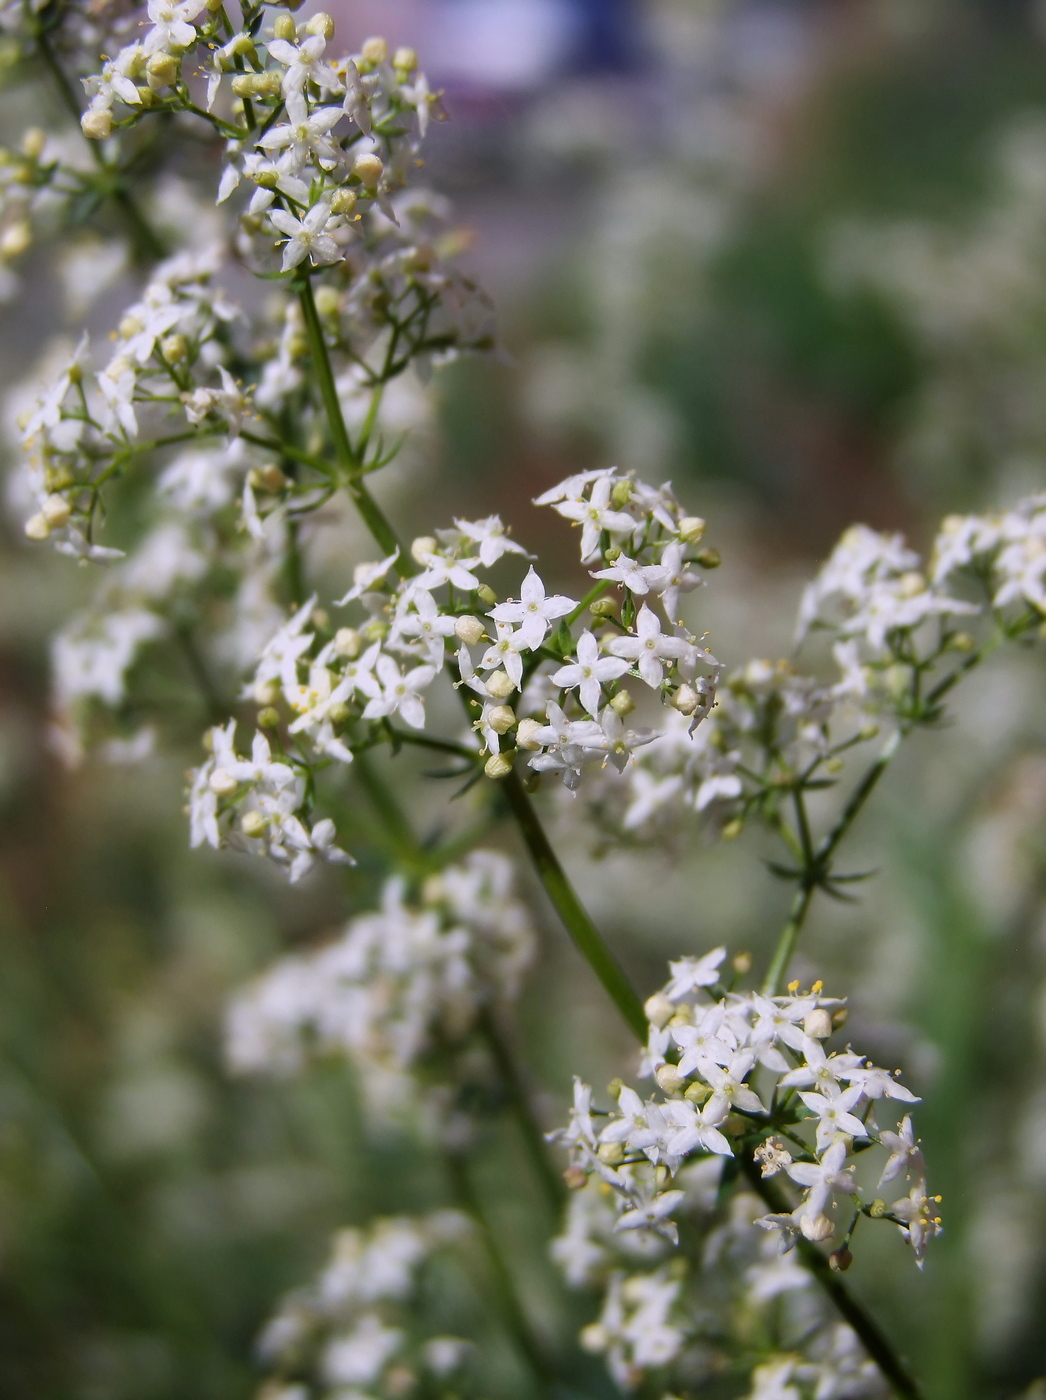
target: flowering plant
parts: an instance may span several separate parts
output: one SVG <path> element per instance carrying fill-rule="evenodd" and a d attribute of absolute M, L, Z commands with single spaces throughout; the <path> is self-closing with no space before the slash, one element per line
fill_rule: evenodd
<path fill-rule="evenodd" d="M 374 38 L 339 56 L 330 15 L 295 20 L 293 5 L 190 0 L 77 8 L 56 1 L 5 6 L 6 31 L 52 72 L 85 140 L 28 131 L 4 188 L 3 254 L 14 261 L 35 237 L 73 237 L 83 206 L 115 224 L 143 285 L 100 355 L 86 335 L 48 368 L 44 388 L 19 394 L 22 460 L 9 493 L 29 539 L 97 570 L 98 583 L 54 641 L 54 741 L 71 762 L 96 750 L 134 762 L 205 710 L 205 756 L 188 778 L 189 842 L 274 864 L 294 884 L 376 848 L 388 867 L 380 910 L 356 913 L 335 942 L 280 962 L 235 998 L 227 1024 L 232 1069 L 292 1077 L 311 1059 L 341 1055 L 356 1067 L 375 1123 L 419 1134 L 443 1154 L 458 1213 L 388 1219 L 342 1234 L 319 1282 L 283 1303 L 259 1343 L 277 1397 L 454 1394 L 471 1385 L 469 1339 L 420 1329 L 409 1305 L 433 1256 L 481 1242 L 509 1332 L 541 1390 L 571 1380 L 533 1324 L 468 1166 L 490 1116 L 508 1107 L 523 1127 L 533 1173 L 566 1221 L 550 1247 L 569 1284 L 600 1290 L 599 1313 L 579 1337 L 624 1391 L 693 1395 L 718 1377 L 754 1400 L 920 1393 L 902 1357 L 844 1281 L 862 1219 L 898 1230 L 919 1267 L 943 1223 L 912 1121 L 913 1092 L 842 1039 L 846 1000 L 789 979 L 790 965 L 815 895 L 847 899 L 866 874 L 838 866 L 845 839 L 907 735 L 942 724 L 951 690 L 999 645 L 1035 643 L 1046 607 L 1046 496 L 997 516 L 948 517 L 926 567 L 900 537 L 852 527 L 802 597 L 797 640 L 822 658 L 724 665 L 689 618 L 720 555 L 705 543 L 707 527 L 671 490 L 614 467 L 578 472 L 535 498 L 579 531 L 579 597 L 556 593 L 498 516 L 444 521 L 407 543 L 371 491 L 371 479 L 398 456 L 395 386 L 495 342 L 489 299 L 456 265 L 444 200 L 414 184 L 428 124 L 444 115 L 412 52 Z M 561 862 L 555 820 L 559 800 L 590 821 L 607 849 L 665 841 L 690 826 L 727 841 L 760 826 L 780 845 L 771 869 L 793 888 L 792 907 L 761 979 L 747 954 L 681 951 L 662 990 L 640 998 L 579 899 Z M 604 1109 L 578 1079 L 570 1125 L 547 1136 L 569 1152 L 562 1176 L 538 1125 L 509 1031 L 512 1005 L 534 957 L 534 939 L 510 859 L 477 843 L 502 816 L 512 821 L 548 900 L 639 1044 L 648 1097 L 617 1079 Z M 437 754 L 473 804 L 474 824 L 425 842 L 398 803 L 385 759 L 415 748 Z M 210 198 L 180 231 L 155 227 L 144 168 L 159 130 L 184 133 Z M 346 501 L 373 540 L 342 597 L 320 598 L 320 543 L 334 530 L 358 553 Z M 381 819 L 378 835 L 357 814 L 362 793 Z M 543 783 L 556 794 L 549 818 L 533 797 Z"/>

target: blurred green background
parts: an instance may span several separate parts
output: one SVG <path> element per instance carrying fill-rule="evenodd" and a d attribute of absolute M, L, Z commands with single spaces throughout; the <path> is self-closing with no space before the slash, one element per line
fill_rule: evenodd
<path fill-rule="evenodd" d="M 504 354 L 450 366 L 435 379 L 436 424 L 418 437 L 415 489 L 395 503 L 410 528 L 499 511 L 565 589 L 579 586 L 568 530 L 528 501 L 567 472 L 612 462 L 674 485 L 725 557 L 698 611 L 726 665 L 789 652 L 799 587 L 850 521 L 903 530 L 924 548 L 941 513 L 1005 503 L 1046 486 L 1046 12 L 1041 5 L 925 0 L 575 6 L 566 23 L 555 5 L 504 5 L 504 25 L 533 24 L 533 71 L 499 72 L 496 24 L 490 60 L 446 42 L 468 7 L 418 3 L 330 6 L 350 46 L 382 20 L 393 43 L 442 39 L 450 122 L 437 133 L 429 169 L 475 237 L 470 260 L 499 302 Z M 445 1182 L 422 1150 L 367 1136 L 348 1071 L 328 1065 L 287 1086 L 230 1081 L 222 1066 L 220 1023 L 226 995 L 282 950 L 314 942 L 373 894 L 381 870 L 365 860 L 347 888 L 325 881 L 295 891 L 229 857 L 189 854 L 181 809 L 182 771 L 196 752 L 146 766 L 62 768 L 48 748 L 47 637 L 82 595 L 84 577 L 64 560 L 32 551 L 6 526 L 0 572 L 0 1392 L 16 1400 L 234 1400 L 258 1386 L 251 1343 L 277 1296 L 316 1268 L 337 1225 L 445 1202 Z M 950 728 L 916 738 L 854 837 L 854 861 L 883 869 L 858 908 L 818 908 L 798 969 L 851 997 L 854 1044 L 904 1072 L 924 1098 L 919 1123 L 948 1230 L 919 1276 L 896 1241 L 863 1241 L 853 1285 L 895 1331 L 935 1400 L 1010 1400 L 1046 1375 L 1046 733 L 1041 664 L 1029 653 L 997 662 L 961 695 Z M 783 892 L 761 865 L 758 844 L 603 855 L 565 826 L 571 871 L 641 988 L 661 983 L 665 958 L 723 943 L 764 955 L 783 917 Z M 535 890 L 543 959 L 522 1004 L 517 1039 L 549 1127 L 560 1119 L 573 1071 L 600 1083 L 632 1068 L 630 1047 Z M 541 1206 L 507 1169 L 519 1148 L 506 1127 L 492 1127 L 479 1176 L 516 1253 L 538 1322 L 555 1332 L 562 1302 L 543 1257 Z M 31 253 L 0 323 L 0 367 L 10 383 L 62 324 L 42 251 Z M 53 95 L 20 68 L 0 95 L 0 122 L 13 142 L 27 119 L 58 122 Z M 460 1279 L 460 1308 L 484 1314 L 484 1287 Z M 501 1393 L 521 1391 L 509 1366 Z"/>

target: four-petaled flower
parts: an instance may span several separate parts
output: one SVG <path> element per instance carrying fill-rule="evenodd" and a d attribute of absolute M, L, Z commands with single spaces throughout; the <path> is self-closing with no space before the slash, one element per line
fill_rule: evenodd
<path fill-rule="evenodd" d="M 660 621 L 654 612 L 644 604 L 639 613 L 636 622 L 637 635 L 614 638 L 607 649 L 614 655 L 635 662 L 642 679 L 654 689 L 661 686 L 665 661 L 691 659 L 706 655 L 684 638 L 662 634 Z"/>
<path fill-rule="evenodd" d="M 521 586 L 521 601 L 509 601 L 496 605 L 488 615 L 498 623 L 520 623 L 519 631 L 520 645 L 527 649 L 534 650 L 543 642 L 553 621 L 565 616 L 576 607 L 575 601 L 563 595 L 546 596 L 544 583 L 531 566 Z"/>
<path fill-rule="evenodd" d="M 599 712 L 602 684 L 620 677 L 628 668 L 627 663 L 614 657 L 600 658 L 598 643 L 594 635 L 588 629 L 581 634 L 576 647 L 577 662 L 563 666 L 552 674 L 551 679 L 556 686 L 567 690 L 577 688 L 582 705 L 593 717 Z"/>
<path fill-rule="evenodd" d="M 309 257 L 314 265 L 326 265 L 341 260 L 343 255 L 335 240 L 326 230 L 330 220 L 330 207 L 321 201 L 307 212 L 302 221 L 283 210 L 274 210 L 268 216 L 277 230 L 288 237 L 283 252 L 282 271 L 288 271 Z"/>

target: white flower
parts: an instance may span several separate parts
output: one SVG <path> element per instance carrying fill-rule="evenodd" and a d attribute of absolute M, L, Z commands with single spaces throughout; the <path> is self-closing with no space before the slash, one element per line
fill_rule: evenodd
<path fill-rule="evenodd" d="M 302 221 L 283 210 L 273 210 L 269 216 L 276 229 L 288 237 L 283 252 L 282 271 L 288 271 L 309 257 L 314 265 L 327 265 L 341 260 L 343 255 L 336 242 L 326 230 L 330 219 L 330 207 L 322 201 L 308 211 Z"/>
<path fill-rule="evenodd" d="M 492 670 L 503 666 L 513 685 L 518 689 L 522 683 L 523 665 L 522 652 L 528 648 L 521 629 L 515 630 L 508 624 L 498 622 L 496 626 L 496 639 L 486 650 L 479 663 L 482 670 Z"/>
<path fill-rule="evenodd" d="M 356 565 L 353 572 L 354 584 L 343 597 L 336 602 L 336 606 L 344 606 L 349 602 L 360 598 L 385 579 L 389 570 L 399 557 L 398 549 L 383 560 L 373 563 L 364 563 Z"/>
<path fill-rule="evenodd" d="M 575 601 L 563 595 L 546 596 L 544 583 L 531 566 L 521 586 L 521 597 L 519 602 L 508 601 L 495 606 L 488 615 L 499 623 L 520 623 L 519 633 L 520 645 L 526 649 L 534 650 L 543 642 L 553 621 L 565 616 L 576 607 Z"/>
<path fill-rule="evenodd" d="M 321 1364 L 326 1381 L 331 1385 L 353 1387 L 366 1386 L 373 1382 L 402 1345 L 405 1335 L 398 1329 L 385 1327 L 378 1314 L 368 1313 L 362 1316 L 350 1333 L 332 1338 L 325 1347 Z"/>
<path fill-rule="evenodd" d="M 189 423 L 198 427 L 211 412 L 225 417 L 228 429 L 228 443 L 234 441 L 240 435 L 244 416 L 249 406 L 247 397 L 224 365 L 219 365 L 218 369 L 222 382 L 222 389 L 199 387 L 184 400 L 184 409 Z"/>
<path fill-rule="evenodd" d="M 736 1107 L 751 1113 L 763 1114 L 766 1110 L 757 1094 L 743 1082 L 745 1077 L 752 1069 L 756 1060 L 754 1052 L 747 1050 L 738 1050 L 723 1067 L 710 1058 L 702 1059 L 699 1066 L 701 1076 L 713 1087 L 713 1094 L 705 1106 L 706 1116 L 713 1121 L 719 1121 L 728 1114 L 730 1107 Z"/>
<path fill-rule="evenodd" d="M 345 114 L 341 107 L 320 107 L 310 112 L 304 97 L 297 91 L 291 91 L 286 99 L 287 122 L 272 128 L 257 140 L 257 145 L 267 150 L 285 150 L 291 170 L 298 173 L 313 156 L 322 168 L 331 169 L 342 161 L 342 151 L 330 138 L 329 134 Z"/>
<path fill-rule="evenodd" d="M 269 55 L 288 68 L 283 78 L 282 88 L 285 97 L 301 93 L 307 83 L 314 82 L 320 87 L 336 93 L 342 92 L 342 85 L 337 73 L 323 58 L 327 42 L 321 35 L 309 35 L 299 45 L 280 39 L 270 40 L 267 47 Z"/>
<path fill-rule="evenodd" d="M 643 767 L 637 767 L 632 770 L 630 777 L 631 800 L 622 817 L 622 828 L 626 831 L 633 831 L 642 826 L 663 809 L 671 805 L 682 791 L 684 780 L 681 774 L 672 774 L 660 777 Z"/>
<path fill-rule="evenodd" d="M 919 1268 L 923 1267 L 927 1244 L 941 1229 L 940 1218 L 936 1215 L 937 1198 L 927 1197 L 925 1183 L 921 1178 L 914 1183 L 907 1197 L 893 1203 L 891 1212 L 906 1222 L 906 1226 L 901 1227 L 902 1233 L 911 1245 Z"/>
<path fill-rule="evenodd" d="M 666 1139 L 664 1153 L 669 1165 L 677 1164 L 680 1159 L 696 1151 L 725 1156 L 733 1156 L 729 1141 L 719 1130 L 718 1123 L 722 1121 L 717 1108 L 709 1109 L 708 1105 L 699 1111 L 691 1102 L 684 1100 L 671 1100 L 665 1107 L 672 1123 L 673 1130 Z"/>
<path fill-rule="evenodd" d="M 868 1133 L 864 1123 L 850 1112 L 860 1101 L 863 1096 L 861 1088 L 852 1088 L 835 1097 L 827 1097 L 819 1093 L 799 1092 L 803 1102 L 818 1118 L 816 1138 L 817 1151 L 821 1153 L 838 1131 L 857 1137 L 867 1137 Z"/>
<path fill-rule="evenodd" d="M 551 681 L 562 689 L 578 689 L 582 705 L 593 716 L 597 714 L 600 708 L 602 684 L 620 677 L 628 668 L 627 663 L 612 657 L 599 658 L 598 642 L 592 633 L 587 630 L 581 634 L 576 647 L 577 660 L 560 668 L 552 674 Z"/>
<path fill-rule="evenodd" d="M 910 1115 L 906 1115 L 897 1132 L 882 1130 L 879 1135 L 880 1142 L 889 1149 L 891 1154 L 882 1172 L 879 1183 L 880 1188 L 904 1174 L 914 1173 L 921 1178 L 924 1170 L 923 1156 L 916 1139 Z"/>
<path fill-rule="evenodd" d="M 370 700 L 363 713 L 363 719 L 386 717 L 396 713 L 401 713 L 405 722 L 415 729 L 423 729 L 425 721 L 424 704 L 420 693 L 433 681 L 436 671 L 432 665 L 422 665 L 414 668 L 404 675 L 391 657 L 383 653 L 377 657 L 376 667 L 377 677 L 382 689 L 380 695 Z"/>
<path fill-rule="evenodd" d="M 474 522 L 455 518 L 455 524 L 459 531 L 468 539 L 479 546 L 479 556 L 481 564 L 485 567 L 490 567 L 506 553 L 514 553 L 526 556 L 527 552 L 523 547 L 508 537 L 499 515 L 495 515 Z"/>
<path fill-rule="evenodd" d="M 601 570 L 592 572 L 592 577 L 616 582 L 626 587 L 634 594 L 645 595 L 662 581 L 663 572 L 659 564 L 643 565 L 622 553 L 612 565 Z"/>
<path fill-rule="evenodd" d="M 583 564 L 598 556 L 601 533 L 606 532 L 612 536 L 630 534 L 636 523 L 632 516 L 611 506 L 610 497 L 615 483 L 611 474 L 599 474 L 593 486 L 589 499 L 565 499 L 555 504 L 554 509 L 562 516 L 582 525 L 581 557 Z M 547 493 L 536 502 L 544 504 L 551 493 Z"/>
<path fill-rule="evenodd" d="M 843 1170 L 848 1151 L 847 1144 L 844 1138 L 838 1136 L 830 1145 L 819 1163 L 792 1162 L 785 1167 L 788 1175 L 807 1190 L 801 1209 L 804 1217 L 813 1218 L 822 1215 L 835 1194 L 853 1195 L 857 1193 L 857 1187 L 851 1174 Z"/>
<path fill-rule="evenodd" d="M 674 623 L 678 623 L 680 596 L 703 586 L 704 580 L 692 572 L 685 563 L 683 546 L 677 541 L 673 541 L 663 550 L 659 565 L 661 572 L 656 583 L 653 584 L 654 590 L 660 594 L 667 617 Z"/>
<path fill-rule="evenodd" d="M 607 649 L 615 656 L 625 658 L 637 663 L 640 676 L 652 688 L 659 688 L 663 679 L 664 661 L 710 659 L 707 653 L 681 637 L 663 635 L 659 618 L 644 604 L 638 615 L 636 623 L 637 635 L 613 638 Z"/>
<path fill-rule="evenodd" d="M 447 583 L 466 592 L 473 592 L 479 585 L 471 571 L 479 565 L 480 559 L 473 558 L 456 559 L 433 551 L 424 553 L 420 561 L 425 565 L 424 572 L 416 577 L 414 581 L 417 586 L 430 591 Z"/>
<path fill-rule="evenodd" d="M 726 947 L 720 947 L 699 958 L 688 957 L 669 963 L 671 978 L 664 991 L 670 1000 L 677 1001 L 699 988 L 714 986 L 719 980 L 719 968 L 726 956 Z"/>
<path fill-rule="evenodd" d="M 445 656 L 445 639 L 454 635 L 456 619 L 453 615 L 442 615 L 432 595 L 425 590 L 417 587 L 408 595 L 415 610 L 396 619 L 395 634 L 407 637 L 416 637 L 427 650 L 430 664 L 438 671 L 443 667 Z"/>
<path fill-rule="evenodd" d="M 547 704 L 548 725 L 542 726 L 533 733 L 532 742 L 541 746 L 543 751 L 530 760 L 530 766 L 537 771 L 557 771 L 562 773 L 564 784 L 570 791 L 576 789 L 580 782 L 581 768 L 590 758 L 593 744 L 600 745 L 604 737 L 601 726 L 593 720 L 568 721 L 562 707 L 550 700 Z"/>
<path fill-rule="evenodd" d="M 148 0 L 148 16 L 152 26 L 144 39 L 144 48 L 149 54 L 174 48 L 187 49 L 194 44 L 197 36 L 195 28 L 188 21 L 195 18 L 204 6 L 204 0 L 176 0 L 175 4 L 167 0 Z"/>

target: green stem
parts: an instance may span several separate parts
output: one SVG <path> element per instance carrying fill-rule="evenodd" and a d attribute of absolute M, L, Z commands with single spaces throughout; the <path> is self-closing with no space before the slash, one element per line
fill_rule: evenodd
<path fill-rule="evenodd" d="M 518 1298 L 513 1277 L 499 1248 L 496 1235 L 477 1196 L 463 1158 L 457 1154 L 448 1152 L 444 1157 L 454 1196 L 467 1215 L 475 1222 L 489 1262 L 491 1275 L 500 1310 L 519 1351 L 544 1391 L 549 1389 L 556 1378 Z"/>
<path fill-rule="evenodd" d="M 411 556 L 405 554 L 393 528 L 361 479 L 362 465 L 352 447 L 337 391 L 329 354 L 315 302 L 310 278 L 306 275 L 296 279 L 295 284 L 302 310 L 313 367 L 327 419 L 337 461 L 343 475 L 345 485 L 369 531 L 386 556 L 398 552 L 401 570 L 413 573 Z"/>
<path fill-rule="evenodd" d="M 815 888 L 813 884 L 805 882 L 796 892 L 788 920 L 782 930 L 762 988 L 763 994 L 770 997 L 778 994 L 807 915 Z"/>
<path fill-rule="evenodd" d="M 921 1389 L 895 1352 L 890 1342 L 875 1321 L 852 1295 L 825 1256 L 814 1244 L 801 1237 L 797 1245 L 803 1262 L 844 1319 L 857 1335 L 865 1349 L 895 1393 L 904 1400 L 921 1400 Z M 742 1160 L 742 1169 L 751 1187 L 774 1214 L 789 1213 L 790 1205 L 776 1183 L 762 1177 L 760 1170 L 747 1153 Z"/>
<path fill-rule="evenodd" d="M 502 789 L 546 892 L 573 941 L 587 961 L 630 1028 L 642 1043 L 646 1042 L 648 1025 L 642 1003 L 575 892 L 554 851 L 517 773 L 513 771 L 503 780 Z"/>
<path fill-rule="evenodd" d="M 359 780 L 386 829 L 399 858 L 414 866 L 424 862 L 423 854 L 419 849 L 416 839 L 405 816 L 388 787 L 374 771 L 368 754 L 357 752 L 354 758 L 353 771 Z"/>
<path fill-rule="evenodd" d="M 506 1091 L 511 1107 L 524 1139 L 527 1151 L 552 1213 L 558 1217 L 564 1199 L 564 1183 L 553 1167 L 544 1135 L 534 1116 L 529 1094 L 520 1074 L 515 1058 L 488 1006 L 480 1013 L 479 1028 L 490 1050 Z"/>

